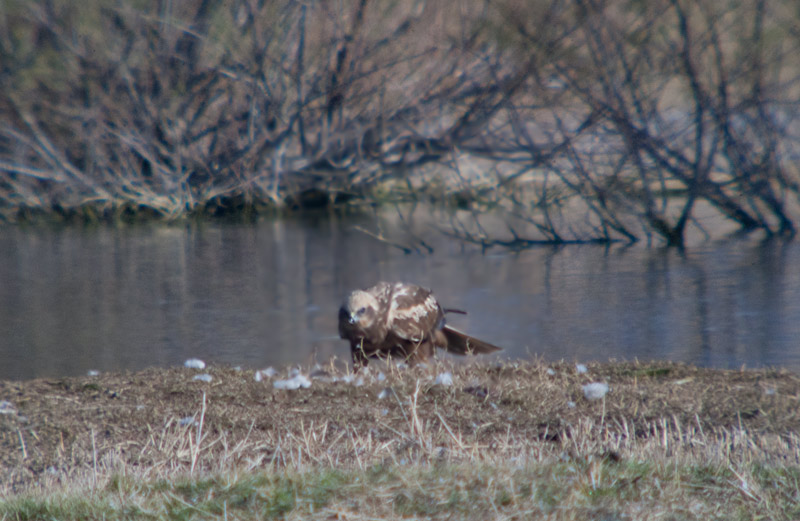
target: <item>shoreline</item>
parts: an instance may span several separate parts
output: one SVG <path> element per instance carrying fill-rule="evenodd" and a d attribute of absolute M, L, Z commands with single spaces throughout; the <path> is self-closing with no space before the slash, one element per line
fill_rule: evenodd
<path fill-rule="evenodd" d="M 255 371 L 213 366 L 204 369 L 172 368 L 79 377 L 0 382 L 0 400 L 9 403 L 0 418 L 0 486 L 3 496 L 16 499 L 2 507 L 5 515 L 15 519 L 14 501 L 34 496 L 45 502 L 66 493 L 70 497 L 88 490 L 106 500 L 122 479 L 128 486 L 143 487 L 159 497 L 157 482 L 169 488 L 200 481 L 223 496 L 225 480 L 254 480 L 269 487 L 309 481 L 326 490 L 324 505 L 349 500 L 340 490 L 358 489 L 356 500 L 367 502 L 376 491 L 363 481 L 372 472 L 382 476 L 374 485 L 390 487 L 405 506 L 388 513 L 422 515 L 426 512 L 401 485 L 413 475 L 445 494 L 461 497 L 457 478 L 474 467 L 477 480 L 524 480 L 534 490 L 552 480 L 574 483 L 602 479 L 595 471 L 621 481 L 632 479 L 654 486 L 664 475 L 710 469 L 719 492 L 753 503 L 737 474 L 759 481 L 756 469 L 767 469 L 788 476 L 800 476 L 800 375 L 782 369 L 716 370 L 669 362 L 610 362 L 585 364 L 585 369 L 568 362 L 482 363 L 478 360 L 464 364 L 437 363 L 429 367 L 400 370 L 395 364 L 376 364 L 367 375 L 337 371 L 335 364 L 301 373 L 311 385 L 291 390 L 276 388 L 275 382 L 292 380 L 287 367 L 256 382 Z M 279 512 L 311 515 L 302 488 L 295 490 L 293 507 Z M 509 509 L 538 496 L 507 489 Z M 780 489 L 763 498 L 787 508 L 791 493 Z M 587 391 L 586 384 L 607 384 L 607 393 L 595 398 Z M 679 492 L 695 486 L 672 474 Z M 452 510 L 432 509 L 437 516 L 459 511 L 456 500 Z M 610 498 L 632 490 L 613 486 Z M 443 473 L 441 487 L 435 483 L 438 468 Z M 194 379 L 204 373 L 212 380 Z M 341 484 L 329 487 L 326 480 Z"/>

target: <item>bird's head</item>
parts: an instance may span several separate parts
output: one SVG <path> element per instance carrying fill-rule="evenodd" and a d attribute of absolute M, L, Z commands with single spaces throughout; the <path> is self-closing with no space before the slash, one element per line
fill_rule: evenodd
<path fill-rule="evenodd" d="M 340 323 L 345 322 L 353 326 L 357 326 L 363 329 L 369 327 L 373 324 L 377 317 L 379 305 L 377 300 L 372 294 L 358 290 L 351 293 L 345 301 L 340 310 Z"/>

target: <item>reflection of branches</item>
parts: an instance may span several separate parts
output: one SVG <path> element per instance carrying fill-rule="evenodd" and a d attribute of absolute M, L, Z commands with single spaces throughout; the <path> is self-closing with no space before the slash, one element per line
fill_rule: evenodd
<path fill-rule="evenodd" d="M 419 254 L 433 254 L 434 248 L 421 238 L 417 236 L 412 236 L 410 243 L 404 244 L 390 238 L 380 229 L 375 233 L 361 226 L 353 226 L 353 229 L 369 236 L 379 241 L 402 251 L 406 254 L 416 253 Z"/>

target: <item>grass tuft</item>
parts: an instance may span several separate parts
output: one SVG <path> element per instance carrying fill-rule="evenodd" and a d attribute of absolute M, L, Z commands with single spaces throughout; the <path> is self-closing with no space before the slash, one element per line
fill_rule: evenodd
<path fill-rule="evenodd" d="M 288 518 L 326 519 L 414 517 L 480 519 L 503 517 L 565 519 L 800 519 L 800 420 L 796 414 L 800 377 L 783 371 L 718 371 L 677 364 L 612 363 L 591 365 L 579 374 L 572 363 L 533 363 L 448 365 L 400 371 L 393 366 L 364 375 L 364 385 L 356 386 L 331 377 L 341 374 L 334 363 L 326 369 L 327 379 L 297 391 L 274 390 L 269 381 L 256 382 L 249 372 L 211 366 L 212 383 L 193 382 L 193 372 L 185 368 L 93 377 L 97 387 L 86 386 L 87 378 L 69 378 L 58 381 L 0 382 L 0 398 L 13 400 L 17 413 L 0 416 L 0 519 L 243 519 Z M 611 390 L 602 401 L 583 398 L 582 384 L 594 381 L 607 381 Z M 445 369 L 453 373 L 453 386 L 434 385 L 435 375 Z M 387 386 L 392 392 L 378 399 Z"/>

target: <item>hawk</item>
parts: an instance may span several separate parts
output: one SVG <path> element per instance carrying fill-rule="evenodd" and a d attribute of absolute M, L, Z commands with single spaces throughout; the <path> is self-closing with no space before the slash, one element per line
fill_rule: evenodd
<path fill-rule="evenodd" d="M 348 295 L 339 311 L 339 335 L 350 342 L 353 363 L 356 370 L 368 364 L 369 358 L 392 358 L 404 360 L 413 365 L 427 360 L 434 355 L 434 348 L 440 348 L 452 353 L 462 355 L 477 353 L 490 353 L 501 349 L 498 347 L 470 336 L 445 324 L 445 313 L 460 311 L 443 309 L 429 289 L 412 284 L 400 282 L 393 283 L 381 282 L 365 290 L 356 290 Z"/>

